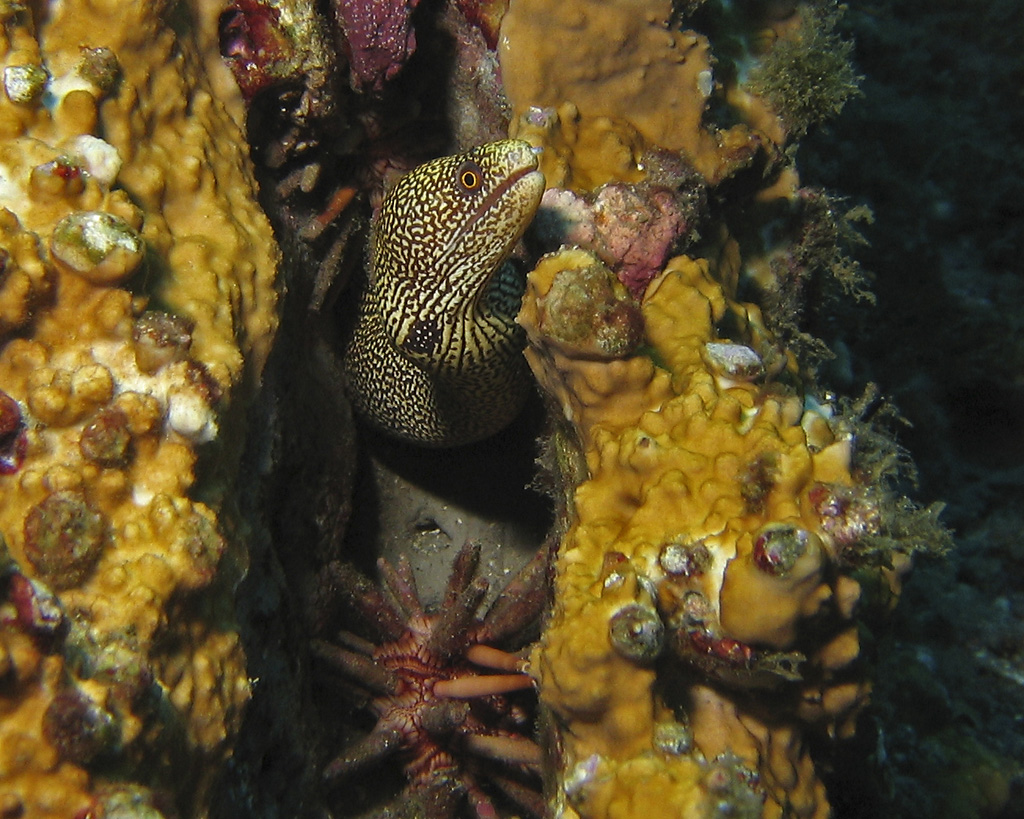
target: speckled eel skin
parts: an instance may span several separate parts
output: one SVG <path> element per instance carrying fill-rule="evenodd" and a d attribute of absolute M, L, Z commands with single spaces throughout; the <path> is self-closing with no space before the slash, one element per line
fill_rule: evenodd
<path fill-rule="evenodd" d="M 386 195 L 371 231 L 369 273 L 345 353 L 345 372 L 348 389 L 357 411 L 376 427 L 397 437 L 426 446 L 456 446 L 485 438 L 507 425 L 518 413 L 531 385 L 521 353 L 524 338 L 515 321 L 523 290 L 522 276 L 503 263 L 537 211 L 544 186 L 534 150 L 525 142 L 507 139 L 426 163 L 403 177 Z"/>

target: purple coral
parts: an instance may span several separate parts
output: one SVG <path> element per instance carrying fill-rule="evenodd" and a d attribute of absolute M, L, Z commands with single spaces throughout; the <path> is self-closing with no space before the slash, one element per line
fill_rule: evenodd
<path fill-rule="evenodd" d="M 84 692 L 70 686 L 58 692 L 43 715 L 42 727 L 44 736 L 57 751 L 61 758 L 85 766 L 99 755 L 112 750 L 120 740 L 120 732 L 113 716 Z"/>
<path fill-rule="evenodd" d="M 820 519 L 821 528 L 838 549 L 844 549 L 880 533 L 882 528 L 881 511 L 877 502 L 871 499 L 866 491 L 860 488 L 841 485 L 820 483 L 813 486 L 808 493 L 808 498 Z"/>
<path fill-rule="evenodd" d="M 221 55 L 225 58 L 246 100 L 251 100 L 257 93 L 279 82 L 290 62 L 291 47 L 280 18 L 280 12 L 270 4 L 261 0 L 236 0 L 222 13 L 218 22 Z"/>
<path fill-rule="evenodd" d="M 0 625 L 10 622 L 30 635 L 44 647 L 52 646 L 60 640 L 66 632 L 68 623 L 59 600 L 53 592 L 40 582 L 31 580 L 17 571 L 11 571 L 6 579 L 5 590 L 0 583 L 0 603 L 5 601 L 11 604 L 11 608 L 7 611 L 0 610 Z M 4 544 L 0 540 L 0 548 Z"/>
<path fill-rule="evenodd" d="M 116 408 L 106 408 L 96 415 L 84 428 L 79 439 L 79 449 L 85 459 L 102 467 L 124 467 L 131 458 L 131 436 L 128 417 L 124 412 Z"/>
<path fill-rule="evenodd" d="M 359 90 L 380 91 L 386 82 L 399 72 L 416 49 L 416 39 L 411 20 L 412 13 L 420 0 L 337 0 L 335 8 L 336 17 L 345 36 L 353 86 Z"/>
<path fill-rule="evenodd" d="M 808 548 L 809 535 L 806 531 L 788 524 L 770 524 L 762 529 L 755 538 L 752 555 L 753 562 L 761 571 L 774 576 L 783 576 L 788 574 Z"/>
<path fill-rule="evenodd" d="M 677 240 L 689 230 L 689 226 L 671 193 L 667 190 L 655 188 L 644 190 L 621 184 L 608 184 L 600 190 L 594 203 L 594 217 L 599 237 L 621 280 L 636 298 L 642 296 L 648 283 L 662 268 Z"/>
<path fill-rule="evenodd" d="M 27 452 L 27 438 L 25 430 L 25 425 L 18 402 L 6 393 L 0 390 L 0 475 L 11 474 L 17 471 L 23 462 Z"/>

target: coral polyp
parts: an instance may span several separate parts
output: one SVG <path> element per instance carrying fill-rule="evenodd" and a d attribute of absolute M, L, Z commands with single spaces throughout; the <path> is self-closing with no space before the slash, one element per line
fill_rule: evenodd
<path fill-rule="evenodd" d="M 11 474 L 17 471 L 24 459 L 27 451 L 27 437 L 25 433 L 25 425 L 18 403 L 5 392 L 0 391 L 0 474 Z"/>
<path fill-rule="evenodd" d="M 292 51 L 279 9 L 272 4 L 246 0 L 231 4 L 222 12 L 218 23 L 221 52 L 230 68 L 243 95 L 249 100 L 262 90 L 280 81 L 292 67 L 289 63 Z"/>
<path fill-rule="evenodd" d="M 344 603 L 374 641 L 342 631 L 335 642 L 313 641 L 314 654 L 369 696 L 364 707 L 378 719 L 371 733 L 347 747 L 326 766 L 323 778 L 332 785 L 392 757 L 400 758 L 408 784 L 401 798 L 403 812 L 430 819 L 467 815 L 485 819 L 499 816 L 497 805 L 507 803 L 528 815 L 541 816 L 544 811 L 540 788 L 541 749 L 533 739 L 534 684 L 522 652 L 512 653 L 497 646 L 515 646 L 535 625 L 548 597 L 548 553 L 544 549 L 514 577 L 483 617 L 477 615 L 488 589 L 487 579 L 476 576 L 481 548 L 467 543 L 457 555 L 441 605 L 435 612 L 424 609 L 408 562 L 403 559 L 395 568 L 382 559 L 378 563 L 384 587 L 378 587 L 349 566 L 333 565 L 330 581 L 345 598 Z"/>

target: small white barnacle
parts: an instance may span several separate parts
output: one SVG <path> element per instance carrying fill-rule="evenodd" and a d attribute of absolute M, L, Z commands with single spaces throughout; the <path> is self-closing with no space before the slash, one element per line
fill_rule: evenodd
<path fill-rule="evenodd" d="M 704 69 L 698 73 L 696 79 L 698 92 L 706 99 L 712 94 L 714 87 L 714 83 L 713 72 L 709 69 Z"/>
<path fill-rule="evenodd" d="M 101 211 L 77 211 L 66 216 L 57 223 L 51 235 L 50 248 L 54 259 L 69 270 L 97 284 L 114 284 L 122 282 L 135 272 L 144 259 L 145 245 L 139 233 L 119 216 Z"/>

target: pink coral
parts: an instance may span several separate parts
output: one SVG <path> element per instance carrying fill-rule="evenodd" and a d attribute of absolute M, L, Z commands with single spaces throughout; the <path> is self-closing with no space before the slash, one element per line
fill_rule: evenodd
<path fill-rule="evenodd" d="M 641 296 L 648 283 L 662 268 L 677 240 L 691 228 L 669 190 L 654 188 L 644 190 L 621 184 L 608 184 L 600 190 L 594 203 L 594 218 L 607 253 L 616 263 L 619 277 L 635 296 Z"/>
<path fill-rule="evenodd" d="M 591 251 L 612 268 L 634 297 L 642 297 L 648 283 L 660 271 L 669 255 L 692 230 L 694 221 L 672 191 L 662 187 L 608 183 L 594 194 L 580 195 L 564 189 L 550 189 L 545 194 L 539 214 L 539 228 L 543 242 L 550 245 L 571 244 Z"/>

